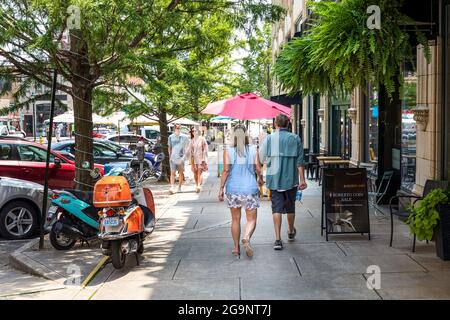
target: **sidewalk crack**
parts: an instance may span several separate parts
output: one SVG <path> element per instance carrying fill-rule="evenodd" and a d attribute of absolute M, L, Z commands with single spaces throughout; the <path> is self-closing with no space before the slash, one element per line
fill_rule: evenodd
<path fill-rule="evenodd" d="M 296 257 L 291 257 L 291 262 L 294 266 L 298 272 L 300 277 L 303 277 L 302 274 L 301 270 L 295 258 Z"/>
<path fill-rule="evenodd" d="M 345 256 L 347 256 L 347 254 L 343 248 L 337 243 L 339 242 L 335 242 L 335 244 L 344 255 Z"/>
<path fill-rule="evenodd" d="M 178 269 L 182 259 L 180 259 L 177 264 L 176 268 L 172 276 L 171 280 L 174 280 L 175 275 Z"/>
<path fill-rule="evenodd" d="M 407 256 L 421 267 L 423 268 L 425 273 L 427 273 L 430 271 L 427 268 L 418 261 L 411 256 L 410 254 L 406 254 Z"/>
<path fill-rule="evenodd" d="M 372 289 L 377 295 L 381 300 L 385 300 L 384 299 L 380 293 L 379 293 L 377 289 L 373 288 L 375 289 Z M 365 274 L 361 274 L 366 283 L 367 286 L 367 284 L 368 279 Z"/>
<path fill-rule="evenodd" d="M 241 277 L 239 277 L 239 299 L 237 300 L 242 300 L 242 284 Z"/>

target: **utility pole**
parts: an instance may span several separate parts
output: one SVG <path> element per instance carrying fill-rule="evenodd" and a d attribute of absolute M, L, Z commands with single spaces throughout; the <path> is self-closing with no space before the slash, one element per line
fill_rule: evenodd
<path fill-rule="evenodd" d="M 56 68 L 53 72 L 53 78 L 51 96 L 50 116 L 48 144 L 47 146 L 46 163 L 45 176 L 44 189 L 42 211 L 42 216 L 40 226 L 40 235 L 39 248 L 40 250 L 44 248 L 44 238 L 45 232 L 44 228 L 47 217 L 48 190 L 49 178 L 49 164 L 51 153 L 51 147 L 53 131 L 53 124 L 55 104 L 56 93 L 57 79 L 57 73 Z"/>

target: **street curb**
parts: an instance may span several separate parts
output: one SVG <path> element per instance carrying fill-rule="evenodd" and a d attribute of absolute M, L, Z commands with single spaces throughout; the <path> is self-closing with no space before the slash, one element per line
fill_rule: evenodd
<path fill-rule="evenodd" d="M 9 265 L 17 270 L 55 282 L 59 284 L 64 288 L 67 287 L 63 284 L 67 279 L 61 275 L 50 269 L 44 265 L 36 261 L 25 254 L 26 251 L 33 248 L 38 246 L 39 242 L 39 238 L 35 238 L 37 239 L 33 239 L 9 255 Z"/>
<path fill-rule="evenodd" d="M 46 266 L 30 257 L 26 253 L 27 251 L 36 248 L 37 250 L 39 243 L 39 238 L 35 238 L 26 243 L 22 246 L 10 254 L 8 258 L 9 262 L 9 266 L 19 271 L 55 282 L 60 285 L 62 289 L 67 288 L 65 284 L 68 279 L 62 275 L 52 270 Z M 177 200 L 169 200 L 160 210 L 161 214 L 157 221 L 161 218 L 170 206 L 177 202 Z"/>

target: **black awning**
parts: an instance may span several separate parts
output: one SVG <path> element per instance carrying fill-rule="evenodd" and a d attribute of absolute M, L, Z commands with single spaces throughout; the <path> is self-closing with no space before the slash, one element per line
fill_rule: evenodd
<path fill-rule="evenodd" d="M 423 32 L 424 32 L 428 39 L 435 39 L 435 38 L 439 32 L 439 4 L 440 0 L 408 0 L 403 3 L 401 10 L 403 13 L 407 15 L 415 21 L 414 25 L 404 27 L 410 32 L 411 36 L 415 38 L 415 28 L 417 28 Z"/>
<path fill-rule="evenodd" d="M 289 107 L 292 105 L 299 104 L 301 105 L 302 103 L 302 97 L 300 92 L 298 92 L 293 95 L 287 94 L 285 94 L 276 96 L 272 96 L 270 99 L 270 100 L 275 102 Z"/>

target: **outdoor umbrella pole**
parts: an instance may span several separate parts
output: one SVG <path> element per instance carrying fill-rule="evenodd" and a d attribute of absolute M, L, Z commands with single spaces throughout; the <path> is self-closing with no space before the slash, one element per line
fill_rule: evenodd
<path fill-rule="evenodd" d="M 44 245 L 44 230 L 45 222 L 47 218 L 47 212 L 48 190 L 49 168 L 49 163 L 51 154 L 50 149 L 51 151 L 51 146 L 53 131 L 53 124 L 56 92 L 57 76 L 56 68 L 53 73 L 53 79 L 51 97 L 50 119 L 49 128 L 48 144 L 47 149 L 46 163 L 45 176 L 44 189 L 42 209 L 42 214 L 40 222 L 40 234 L 39 249 L 43 249 Z"/>

